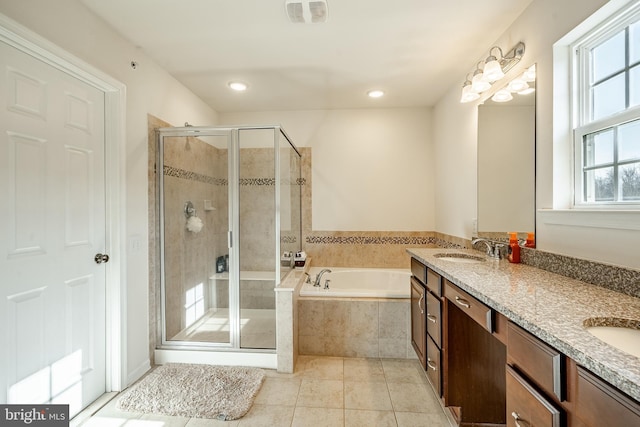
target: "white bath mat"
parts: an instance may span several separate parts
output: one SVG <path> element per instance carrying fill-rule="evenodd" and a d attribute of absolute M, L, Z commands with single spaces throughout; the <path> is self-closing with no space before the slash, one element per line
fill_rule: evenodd
<path fill-rule="evenodd" d="M 207 418 L 222 420 L 233 420 L 242 417 L 249 411 L 265 377 L 265 373 L 259 368 L 218 366 L 191 364 L 167 364 L 158 367 L 129 389 L 124 392 L 116 404 L 117 408 L 126 411 L 188 417 Z"/>

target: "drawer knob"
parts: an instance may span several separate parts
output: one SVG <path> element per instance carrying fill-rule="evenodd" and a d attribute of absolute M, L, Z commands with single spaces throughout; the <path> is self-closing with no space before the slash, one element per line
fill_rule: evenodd
<path fill-rule="evenodd" d="M 436 364 L 430 359 L 428 357 L 427 362 L 427 366 L 431 369 L 435 371 L 437 370 Z M 519 425 L 518 427 L 520 427 Z"/>
<path fill-rule="evenodd" d="M 458 296 L 456 296 L 455 299 L 458 304 L 464 307 L 469 308 L 470 308 L 470 306 L 469 302 L 465 299 Z"/>
<path fill-rule="evenodd" d="M 524 420 L 520 418 L 519 414 L 515 411 L 511 413 L 511 416 L 514 418 L 516 427 L 526 427 L 530 426 L 530 424 Z M 520 424 L 522 423 L 526 424 L 524 425 Z"/>
<path fill-rule="evenodd" d="M 436 316 L 429 314 L 427 314 L 427 320 L 431 321 L 432 323 L 436 323 L 437 321 L 437 320 Z"/>

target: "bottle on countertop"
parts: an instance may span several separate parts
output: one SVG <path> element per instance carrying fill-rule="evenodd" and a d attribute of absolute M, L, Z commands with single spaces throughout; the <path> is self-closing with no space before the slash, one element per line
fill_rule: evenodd
<path fill-rule="evenodd" d="M 526 241 L 524 245 L 525 247 L 530 248 L 534 248 L 536 247 L 535 242 L 535 237 L 533 232 L 529 232 L 527 235 Z"/>
<path fill-rule="evenodd" d="M 509 262 L 514 263 L 520 263 L 520 248 L 516 232 L 511 232 L 510 235 L 508 253 L 508 258 Z"/>

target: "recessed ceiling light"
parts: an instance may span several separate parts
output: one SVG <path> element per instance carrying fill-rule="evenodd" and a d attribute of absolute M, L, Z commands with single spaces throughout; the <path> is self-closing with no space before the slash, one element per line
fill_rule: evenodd
<path fill-rule="evenodd" d="M 233 81 L 228 83 L 229 88 L 233 89 L 232 90 L 241 92 L 246 90 L 248 87 L 249 86 L 245 83 L 237 81 Z"/>
<path fill-rule="evenodd" d="M 372 98 L 379 98 L 383 96 L 384 96 L 384 92 L 381 90 L 372 90 L 368 92 L 367 91 L 367 95 Z"/>

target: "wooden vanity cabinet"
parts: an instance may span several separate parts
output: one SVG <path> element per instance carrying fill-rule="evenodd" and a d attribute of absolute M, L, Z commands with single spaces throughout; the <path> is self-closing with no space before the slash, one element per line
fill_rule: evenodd
<path fill-rule="evenodd" d="M 548 344 L 512 322 L 417 260 L 411 258 L 411 310 L 412 344 L 429 381 L 444 405 L 461 427 L 481 426 L 536 427 L 640 427 L 640 403 L 615 388 Z"/>

